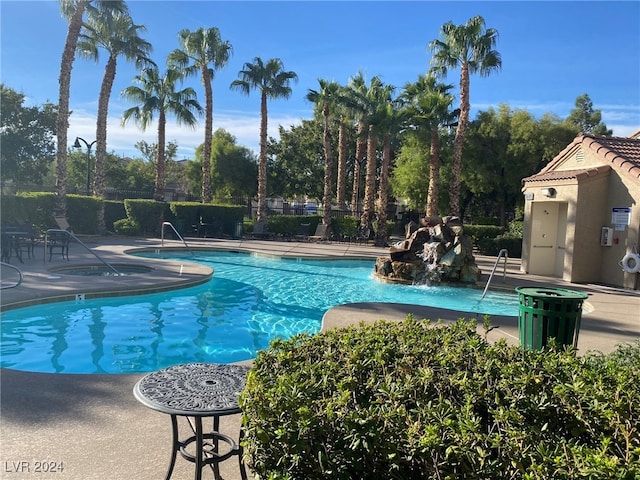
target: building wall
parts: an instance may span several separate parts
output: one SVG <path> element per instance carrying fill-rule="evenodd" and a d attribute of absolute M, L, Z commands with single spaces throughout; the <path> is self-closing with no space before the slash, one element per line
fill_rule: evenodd
<path fill-rule="evenodd" d="M 521 270 L 529 273 L 536 268 L 531 265 L 531 244 L 533 235 L 532 208 L 535 202 L 559 202 L 566 205 L 566 233 L 564 246 L 559 240 L 557 249 L 566 251 L 562 271 L 556 271 L 554 275 L 574 283 L 586 283 L 595 282 L 632 289 L 640 289 L 640 274 L 624 273 L 619 264 L 620 260 L 628 253 L 640 249 L 640 183 L 613 168 L 608 172 L 599 173 L 592 177 L 577 176 L 578 178 L 540 182 L 528 182 L 523 189 L 525 196 L 525 222 Z M 577 146 L 555 165 L 553 171 L 561 171 L 594 168 L 611 164 L 590 150 L 583 150 L 581 146 Z M 612 214 L 614 208 L 631 208 L 630 224 L 617 227 L 613 224 Z M 600 246 L 602 227 L 613 227 L 613 244 L 609 246 Z M 542 189 L 551 187 L 557 191 L 553 198 L 542 196 Z"/>
<path fill-rule="evenodd" d="M 626 254 L 640 249 L 640 186 L 629 178 L 612 174 L 609 183 L 609 193 L 607 207 L 607 213 L 603 226 L 613 227 L 613 245 L 609 247 L 603 247 L 603 256 L 601 270 L 601 282 L 616 285 L 631 289 L 640 289 L 640 274 L 625 273 L 618 264 Z M 612 220 L 612 212 L 614 208 L 631 207 L 630 224 L 625 226 L 623 230 L 618 230 Z"/>
<path fill-rule="evenodd" d="M 602 227 L 606 219 L 609 187 L 608 176 L 598 176 L 593 179 L 583 179 L 572 194 L 576 195 L 574 224 L 573 235 L 574 249 L 571 256 L 566 258 L 565 280 L 576 283 L 601 282 L 601 268 L 604 248 L 600 244 Z"/>

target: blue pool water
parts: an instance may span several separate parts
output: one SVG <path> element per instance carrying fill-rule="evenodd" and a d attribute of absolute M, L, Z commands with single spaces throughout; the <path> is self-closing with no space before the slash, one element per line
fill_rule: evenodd
<path fill-rule="evenodd" d="M 214 252 L 199 255 L 196 261 L 212 266 L 215 273 L 210 282 L 196 287 L 155 294 L 54 303 L 2 312 L 0 350 L 0 366 L 29 371 L 67 373 L 141 373 L 184 362 L 233 362 L 252 358 L 274 338 L 291 336 L 297 333 L 319 331 L 323 314 L 334 305 L 361 302 L 391 302 L 434 306 L 478 314 L 518 315 L 518 300 L 515 294 L 489 292 L 481 302 L 482 291 L 463 288 L 392 285 L 379 282 L 372 278 L 373 261 L 353 260 L 332 261 L 269 258 L 250 254 L 227 252 Z M 192 257 L 176 254 L 170 258 L 193 261 Z"/>

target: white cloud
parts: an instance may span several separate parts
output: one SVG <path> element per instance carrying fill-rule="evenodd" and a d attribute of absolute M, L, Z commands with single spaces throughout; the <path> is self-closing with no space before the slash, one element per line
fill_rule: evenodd
<path fill-rule="evenodd" d="M 109 116 L 107 124 L 107 151 L 114 152 L 119 155 L 133 157 L 140 157 L 140 153 L 134 146 L 137 142 L 143 140 L 149 143 L 157 143 L 157 120 L 143 132 L 132 122 L 123 127 L 119 116 Z M 242 112 L 214 112 L 214 129 L 222 128 L 236 137 L 237 144 L 253 150 L 257 155 L 259 151 L 259 138 L 260 120 L 259 116 L 247 114 Z M 204 134 L 204 122 L 200 121 L 198 127 L 194 129 L 179 125 L 171 118 L 166 124 L 166 136 L 167 142 L 174 141 L 178 144 L 178 158 L 193 158 L 197 147 L 203 142 Z M 95 140 L 95 114 L 86 110 L 74 110 L 70 118 L 70 124 L 68 138 L 72 145 L 76 136 L 81 137 L 88 142 Z M 286 128 L 301 123 L 301 118 L 274 115 L 269 117 L 268 132 L 269 136 L 278 138 L 278 128 L 281 124 Z"/>

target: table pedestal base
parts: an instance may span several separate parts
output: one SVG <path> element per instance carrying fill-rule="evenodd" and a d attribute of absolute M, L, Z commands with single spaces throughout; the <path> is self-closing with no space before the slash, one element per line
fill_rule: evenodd
<path fill-rule="evenodd" d="M 185 460 L 195 463 L 195 480 L 202 480 L 202 470 L 206 465 L 210 465 L 216 480 L 220 480 L 219 463 L 238 455 L 241 478 L 247 480 L 246 468 L 243 461 L 243 449 L 241 444 L 243 433 L 241 428 L 238 444 L 230 437 L 219 432 L 219 416 L 213 417 L 213 432 L 203 433 L 202 417 L 194 417 L 194 424 L 187 418 L 194 434 L 186 439 L 181 441 L 179 437 L 177 415 L 171 415 L 172 425 L 173 445 L 170 464 L 165 480 L 169 480 L 172 474 L 178 451 Z M 226 445 L 225 452 L 220 451 L 221 442 Z M 189 448 L 192 444 L 196 444 L 193 448 Z"/>

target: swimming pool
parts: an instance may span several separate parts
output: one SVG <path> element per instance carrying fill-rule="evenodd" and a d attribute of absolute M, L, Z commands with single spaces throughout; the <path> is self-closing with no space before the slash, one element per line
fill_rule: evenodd
<path fill-rule="evenodd" d="M 204 263 L 212 267 L 215 273 L 210 281 L 200 286 L 148 295 L 91 299 L 75 302 L 58 302 L 2 312 L 0 347 L 0 366 L 29 371 L 64 373 L 142 373 L 183 362 L 234 362 L 253 358 L 275 338 L 292 336 L 297 333 L 319 331 L 324 313 L 335 305 L 360 302 L 389 302 L 436 306 L 478 314 L 518 315 L 518 295 L 491 292 L 481 301 L 482 291 L 464 288 L 391 285 L 372 279 L 374 260 L 329 260 L 283 259 L 233 252 L 200 252 L 195 261 L 190 255 L 174 254 L 171 259 Z"/>

